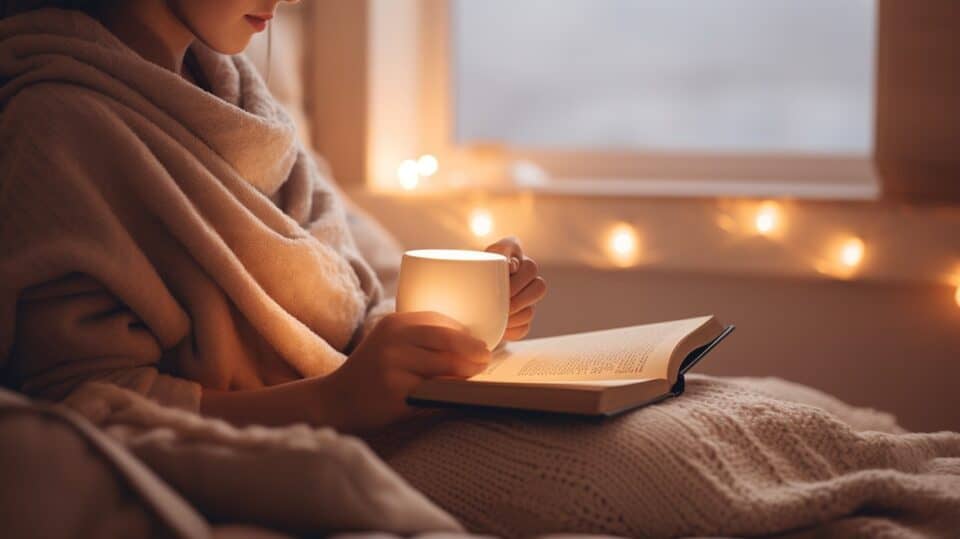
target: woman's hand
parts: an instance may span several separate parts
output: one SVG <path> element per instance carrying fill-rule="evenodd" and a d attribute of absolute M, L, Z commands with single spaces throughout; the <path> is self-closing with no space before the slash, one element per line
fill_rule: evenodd
<path fill-rule="evenodd" d="M 491 358 L 483 342 L 467 334 L 463 326 L 448 317 L 435 313 L 422 312 L 418 313 L 394 313 L 383 318 L 359 345 L 343 366 L 320 382 L 324 387 L 318 389 L 324 400 L 323 422 L 345 431 L 365 431 L 379 428 L 406 417 L 412 412 L 406 403 L 407 395 L 424 380 L 438 376 L 469 377 L 482 371 Z"/>
<path fill-rule="evenodd" d="M 524 256 L 523 252 L 516 238 L 507 237 L 487 247 L 486 251 L 501 254 L 507 257 L 510 262 L 510 314 L 504 339 L 508 341 L 514 341 L 522 339 L 529 333 L 531 324 L 535 313 L 535 305 L 546 295 L 546 283 L 540 275 L 538 266 L 534 260 Z"/>

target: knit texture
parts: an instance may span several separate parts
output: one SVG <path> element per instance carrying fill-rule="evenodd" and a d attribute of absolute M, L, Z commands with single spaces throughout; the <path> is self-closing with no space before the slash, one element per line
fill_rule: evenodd
<path fill-rule="evenodd" d="M 251 389 L 330 372 L 339 367 L 382 297 L 379 280 L 355 247 L 340 199 L 312 157 L 297 142 L 293 123 L 272 98 L 250 62 L 241 56 L 227 58 L 196 42 L 189 52 L 210 87 L 208 92 L 139 56 L 92 18 L 75 11 L 40 10 L 0 21 L 0 322 L 0 376 L 5 384 L 34 395 L 58 400 L 86 380 L 110 381 L 169 405 L 197 409 L 201 386 L 223 390 Z"/>
<path fill-rule="evenodd" d="M 370 439 L 370 443 L 402 477 L 461 520 L 470 531 L 508 537 L 525 537 L 558 532 L 605 533 L 630 537 L 743 536 L 795 533 L 842 537 L 918 536 L 955 537 L 960 527 L 960 433 L 905 434 L 888 415 L 852 408 L 814 390 L 770 381 L 754 382 L 692 376 L 684 396 L 605 420 L 500 412 L 445 412 L 433 413 Z M 832 412 L 811 405 L 776 399 L 773 395 L 829 405 Z M 860 431 L 863 426 L 891 431 Z"/>

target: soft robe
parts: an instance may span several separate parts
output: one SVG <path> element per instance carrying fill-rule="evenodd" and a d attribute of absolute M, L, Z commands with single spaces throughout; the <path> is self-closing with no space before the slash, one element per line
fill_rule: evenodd
<path fill-rule="evenodd" d="M 0 371 L 6 384 L 34 395 L 60 399 L 81 383 L 95 378 L 122 385 L 169 405 L 197 409 L 201 388 L 250 389 L 307 376 L 323 375 L 337 368 L 382 296 L 377 277 L 360 256 L 347 227 L 342 204 L 311 157 L 298 144 L 293 123 L 272 98 L 252 66 L 242 57 L 224 57 L 197 43 L 188 52 L 209 92 L 138 56 L 96 21 L 78 12 L 43 10 L 0 21 Z"/>

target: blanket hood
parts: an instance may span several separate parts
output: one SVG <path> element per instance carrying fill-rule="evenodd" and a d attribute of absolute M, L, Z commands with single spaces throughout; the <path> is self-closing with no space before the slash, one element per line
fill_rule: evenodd
<path fill-rule="evenodd" d="M 138 101 L 145 99 L 185 126 L 208 145 L 244 178 L 267 196 L 272 196 L 288 176 L 297 156 L 296 129 L 291 119 L 273 99 L 253 65 L 243 56 L 225 56 L 196 41 L 189 51 L 212 88 L 207 92 L 172 72 L 142 58 L 95 19 L 77 10 L 42 9 L 0 20 L 0 108 L 25 88 L 41 83 L 74 84 L 125 102 L 135 109 L 140 107 Z"/>
<path fill-rule="evenodd" d="M 139 56 L 95 20 L 77 11 L 39 10 L 0 21 L 0 236 L 0 364 L 21 387 L 66 387 L 86 377 L 122 376 L 126 381 L 147 368 L 151 372 L 123 385 L 148 394 L 158 370 L 214 388 L 250 389 L 299 377 L 325 375 L 339 367 L 382 297 L 379 279 L 356 249 L 341 198 L 310 154 L 297 142 L 293 123 L 270 94 L 250 62 L 241 56 L 228 57 L 197 43 L 190 50 L 211 91 L 206 91 Z M 75 303 L 93 294 L 118 306 L 93 316 L 80 313 L 89 306 Z"/>

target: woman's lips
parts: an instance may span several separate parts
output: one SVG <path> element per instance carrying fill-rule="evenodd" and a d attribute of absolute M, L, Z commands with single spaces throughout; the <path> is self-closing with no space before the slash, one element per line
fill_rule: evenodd
<path fill-rule="evenodd" d="M 261 32 L 267 27 L 268 21 L 274 16 L 271 14 L 249 14 L 244 16 L 246 19 L 257 32 Z"/>

